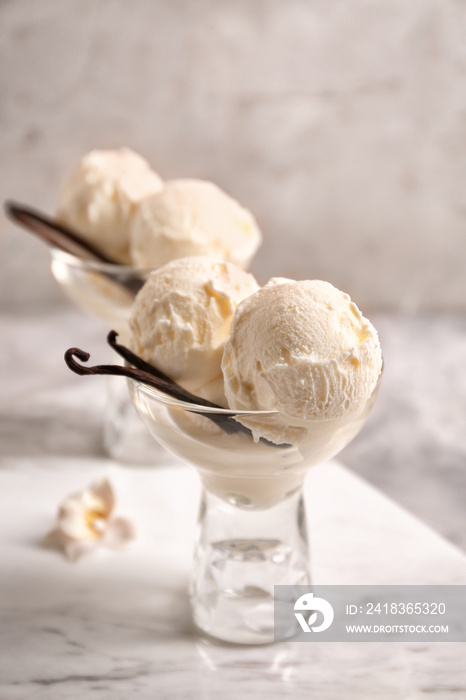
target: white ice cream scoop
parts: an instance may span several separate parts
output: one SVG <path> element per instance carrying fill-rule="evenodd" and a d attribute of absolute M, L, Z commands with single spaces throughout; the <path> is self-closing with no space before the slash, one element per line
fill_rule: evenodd
<path fill-rule="evenodd" d="M 269 426 L 266 437 L 278 443 L 306 435 L 307 427 L 321 421 L 338 421 L 360 410 L 372 395 L 382 368 L 382 356 L 377 334 L 373 326 L 361 313 L 350 297 L 327 282 L 274 279 L 239 305 L 232 324 L 230 338 L 225 347 L 222 365 L 225 382 L 225 391 L 229 407 L 236 410 L 278 410 L 283 417 L 274 428 Z"/>
<path fill-rule="evenodd" d="M 189 256 L 205 255 L 230 261 L 243 268 L 247 268 L 263 238 L 252 214 L 213 183 L 206 181 L 190 179 L 167 181 L 162 190 L 142 202 L 132 223 L 131 230 L 131 255 L 134 263 L 141 266 L 161 266 L 173 259 Z"/>
<path fill-rule="evenodd" d="M 164 184 L 158 174 L 153 171 L 146 160 L 127 147 L 116 150 L 94 150 L 85 155 L 78 163 L 67 178 L 62 189 L 56 218 L 58 222 L 70 227 L 116 262 L 127 264 L 131 263 L 129 238 L 131 221 L 140 202 L 145 198 L 161 190 Z"/>
<path fill-rule="evenodd" d="M 151 273 L 147 281 L 136 298 L 130 319 L 132 349 L 138 356 L 156 367 L 189 391 L 226 407 L 221 366 L 224 345 L 229 336 L 231 321 L 239 302 L 259 288 L 253 276 L 230 263 L 203 256 L 194 256 L 173 261 Z"/>

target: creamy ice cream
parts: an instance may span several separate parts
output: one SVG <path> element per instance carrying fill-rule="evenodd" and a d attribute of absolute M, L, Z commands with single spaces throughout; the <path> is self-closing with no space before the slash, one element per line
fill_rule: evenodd
<path fill-rule="evenodd" d="M 347 295 L 324 281 L 293 281 L 280 278 L 272 281 L 239 305 L 232 324 L 230 338 L 225 346 L 222 367 L 225 383 L 225 392 L 230 408 L 237 410 L 277 410 L 279 415 L 266 423 L 242 420 L 252 429 L 256 439 L 264 437 L 278 444 L 287 442 L 296 443 L 315 433 L 315 422 L 326 422 L 331 431 L 335 431 L 362 410 L 374 391 L 382 368 L 382 355 L 376 331 Z"/>
<path fill-rule="evenodd" d="M 129 322 L 132 336 L 131 345 L 135 353 L 193 393 L 225 406 L 221 362 L 224 345 L 229 336 L 231 322 L 236 308 L 242 299 L 258 290 L 258 286 L 252 275 L 229 263 L 207 257 L 200 256 L 175 260 L 151 273 L 148 279 L 136 298 Z"/>
<path fill-rule="evenodd" d="M 125 264 L 131 264 L 129 238 L 130 223 L 141 200 L 161 190 L 163 185 L 161 178 L 150 167 L 147 161 L 130 149 L 124 148 L 117 150 L 93 150 L 82 158 L 66 180 L 61 194 L 56 219 L 75 231 L 114 261 Z"/>
<path fill-rule="evenodd" d="M 236 201 L 211 182 L 191 179 L 167 181 L 163 190 L 144 200 L 141 204 L 131 226 L 131 255 L 135 264 L 142 266 L 158 267 L 176 258 L 199 255 L 206 255 L 229 261 L 245 269 L 261 242 L 261 235 L 253 216 Z"/>
<path fill-rule="evenodd" d="M 382 356 L 376 331 L 347 295 L 326 282 L 314 281 L 297 282 L 277 277 L 260 290 L 252 277 L 233 265 L 206 257 L 192 257 L 170 263 L 152 273 L 136 300 L 131 320 L 132 348 L 139 356 L 157 367 L 190 391 L 240 413 L 232 417 L 251 429 L 254 438 L 242 431 L 226 433 L 192 405 L 176 406 L 171 399 L 135 382 L 131 383 L 132 396 L 141 416 L 155 436 L 173 453 L 198 467 L 205 487 L 227 502 L 249 509 L 268 508 L 291 495 L 299 488 L 309 467 L 330 459 L 349 443 L 366 421 L 375 399 L 382 368 Z M 257 411 L 246 416 L 242 411 Z"/>

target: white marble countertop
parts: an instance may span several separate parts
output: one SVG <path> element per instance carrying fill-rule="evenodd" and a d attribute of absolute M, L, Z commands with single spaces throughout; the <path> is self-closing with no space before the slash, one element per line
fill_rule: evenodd
<path fill-rule="evenodd" d="M 304 644 L 289 642 L 261 647 L 237 647 L 209 641 L 197 635 L 190 620 L 187 590 L 199 489 L 196 471 L 183 465 L 160 466 L 156 469 L 124 468 L 106 460 L 37 457 L 4 460 L 0 472 L 0 524 L 1 540 L 0 601 L 0 697 L 5 700 L 72 698 L 189 698 L 280 697 L 360 700 L 364 698 L 459 698 L 466 692 L 463 644 L 344 643 Z M 314 583 L 466 583 L 466 558 L 454 547 L 335 462 L 315 469 L 308 477 L 306 489 L 312 556 Z M 73 564 L 58 553 L 42 546 L 42 536 L 50 528 L 57 503 L 66 495 L 104 473 L 109 473 L 120 493 L 118 512 L 133 517 L 140 536 L 126 550 L 100 550 Z"/>
<path fill-rule="evenodd" d="M 463 644 L 348 644 L 302 644 L 289 642 L 263 647 L 240 647 L 214 643 L 196 635 L 191 623 L 186 592 L 199 492 L 197 476 L 192 468 L 180 465 L 128 469 L 106 460 L 43 457 L 4 460 L 0 472 L 0 524 L 2 561 L 0 579 L 0 693 L 2 700 L 73 698 L 193 698 L 274 697 L 351 699 L 372 698 L 459 698 L 466 692 Z M 308 477 L 306 488 L 314 583 L 466 583 L 466 558 L 454 547 L 335 462 L 315 469 Z M 42 545 L 42 536 L 50 528 L 57 503 L 67 494 L 108 472 L 120 492 L 118 511 L 133 518 L 140 536 L 125 551 L 100 550 L 74 564 Z"/>
<path fill-rule="evenodd" d="M 15 330 L 15 345 L 2 345 L 4 400 L 0 472 L 0 700 L 159 698 L 271 698 L 278 697 L 358 700 L 431 698 L 437 700 L 466 697 L 463 643 L 348 643 L 302 644 L 288 642 L 261 647 L 238 647 L 209 641 L 197 635 L 190 620 L 187 590 L 199 489 L 196 472 L 184 465 L 161 463 L 153 468 L 118 465 L 102 456 L 98 420 L 106 397 L 99 377 L 89 382 L 71 375 L 60 360 L 65 347 L 78 344 L 103 356 L 103 344 L 96 343 L 93 324 L 76 326 L 76 317 L 64 314 L 51 320 L 6 321 L 4 328 Z M 335 461 L 312 470 L 306 483 L 313 577 L 316 583 L 431 583 L 466 584 L 466 558 L 460 550 Z M 108 472 L 120 493 L 118 511 L 134 519 L 138 532 L 138 540 L 122 551 L 99 551 L 73 564 L 42 544 L 44 534 L 50 529 L 59 500 Z M 38 341 L 48 352 L 38 352 Z M 49 341 L 54 327 L 54 345 Z"/>

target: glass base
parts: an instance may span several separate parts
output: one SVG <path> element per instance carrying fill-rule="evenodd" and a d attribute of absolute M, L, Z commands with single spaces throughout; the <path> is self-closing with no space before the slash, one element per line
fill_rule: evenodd
<path fill-rule="evenodd" d="M 260 644 L 274 642 L 274 585 L 306 585 L 310 583 L 307 535 L 303 500 L 300 492 L 271 508 L 265 510 L 249 511 L 231 505 L 204 491 L 199 520 L 199 531 L 190 595 L 194 621 L 199 628 L 210 635 L 224 641 L 246 644 Z M 284 638 L 296 632 L 294 627 Z"/>

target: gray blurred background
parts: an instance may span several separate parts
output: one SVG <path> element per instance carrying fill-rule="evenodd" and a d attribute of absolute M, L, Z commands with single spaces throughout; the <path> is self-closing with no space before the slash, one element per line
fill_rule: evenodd
<path fill-rule="evenodd" d="M 60 182 L 79 157 L 91 148 L 129 146 L 146 156 L 163 177 L 194 176 L 213 180 L 255 212 L 266 240 L 253 268 L 263 281 L 271 275 L 324 278 L 347 290 L 363 307 L 410 310 L 464 310 L 466 306 L 466 5 L 452 0 L 134 0 L 3 0 L 0 4 L 1 117 L 0 122 L 1 194 L 54 212 Z M 2 220 L 2 297 L 9 308 L 58 303 L 62 299 L 48 272 L 47 255 L 41 245 Z"/>
<path fill-rule="evenodd" d="M 263 283 L 272 275 L 326 279 L 348 292 L 379 326 L 386 359 L 386 376 L 378 407 L 364 433 L 341 455 L 344 461 L 457 542 L 464 543 L 466 374 L 464 368 L 466 342 L 466 3 L 455 0 L 122 0 L 0 0 L 0 191 L 2 199 L 13 198 L 53 214 L 60 184 L 71 167 L 88 149 L 128 146 L 143 154 L 164 178 L 193 176 L 213 180 L 254 212 L 265 239 L 252 269 Z M 0 290 L 4 314 L 49 314 L 67 304 L 51 278 L 45 246 L 1 217 Z"/>

